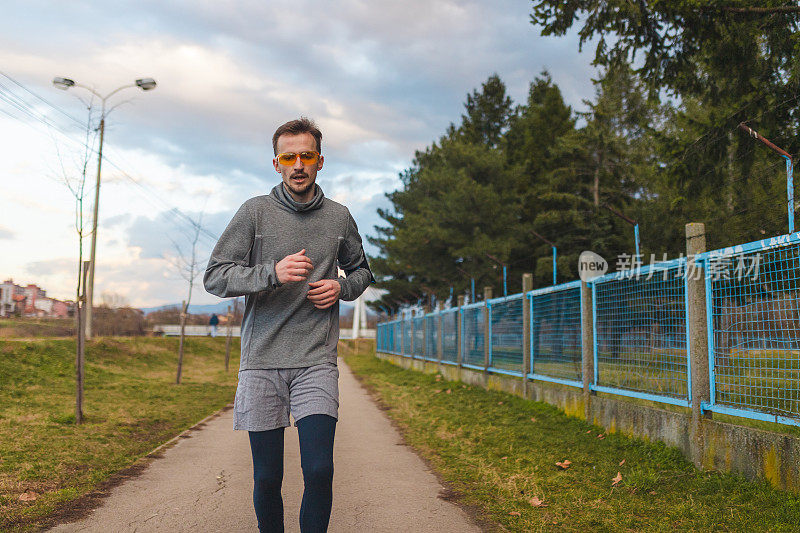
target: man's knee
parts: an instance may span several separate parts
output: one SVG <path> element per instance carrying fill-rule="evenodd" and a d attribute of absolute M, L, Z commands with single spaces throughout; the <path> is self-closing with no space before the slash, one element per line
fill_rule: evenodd
<path fill-rule="evenodd" d="M 332 484 L 334 469 L 332 460 L 324 460 L 322 461 L 314 461 L 303 466 L 303 471 L 304 481 L 306 486 L 328 487 Z"/>
<path fill-rule="evenodd" d="M 256 489 L 260 492 L 271 492 L 276 491 L 280 492 L 282 483 L 282 472 L 275 470 L 267 470 L 263 471 L 258 471 L 254 472 L 254 484 Z"/>

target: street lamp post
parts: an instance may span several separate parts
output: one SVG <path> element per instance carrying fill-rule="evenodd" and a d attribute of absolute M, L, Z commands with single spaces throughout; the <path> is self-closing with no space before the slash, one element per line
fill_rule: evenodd
<path fill-rule="evenodd" d="M 106 102 L 113 95 L 127 88 L 138 87 L 144 91 L 154 90 L 158 83 L 152 78 L 138 78 L 134 83 L 121 86 L 104 96 L 99 93 L 92 87 L 77 83 L 72 79 L 61 77 L 56 77 L 51 81 L 55 87 L 61 90 L 67 90 L 73 87 L 80 87 L 88 91 L 101 100 L 102 108 L 99 129 L 100 136 L 99 141 L 97 171 L 95 193 L 95 199 L 93 209 L 93 217 L 89 272 L 86 294 L 85 335 L 88 340 L 92 335 L 92 316 L 96 247 L 97 229 L 99 206 L 99 198 L 101 178 L 101 169 L 104 134 L 105 118 L 118 104 L 106 110 Z"/>

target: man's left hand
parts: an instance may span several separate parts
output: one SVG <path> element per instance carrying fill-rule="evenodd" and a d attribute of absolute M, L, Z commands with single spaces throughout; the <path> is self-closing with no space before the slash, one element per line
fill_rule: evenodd
<path fill-rule="evenodd" d="M 308 283 L 310 289 L 306 297 L 319 309 L 326 309 L 333 305 L 339 298 L 341 287 L 338 281 L 333 279 L 326 279 L 315 282 Z"/>

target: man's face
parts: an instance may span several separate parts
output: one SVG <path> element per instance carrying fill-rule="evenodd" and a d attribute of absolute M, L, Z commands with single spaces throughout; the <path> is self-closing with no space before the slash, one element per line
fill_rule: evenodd
<path fill-rule="evenodd" d="M 296 201 L 305 202 L 312 200 L 317 171 L 322 170 L 323 158 L 321 154 L 318 162 L 311 165 L 306 165 L 297 157 L 293 165 L 289 166 L 279 163 L 276 157 L 272 160 L 276 170 L 281 174 L 283 182 Z M 277 149 L 278 153 L 290 152 L 298 154 L 304 151 L 316 151 L 317 147 L 314 137 L 307 132 L 295 135 L 284 134 L 277 139 Z"/>

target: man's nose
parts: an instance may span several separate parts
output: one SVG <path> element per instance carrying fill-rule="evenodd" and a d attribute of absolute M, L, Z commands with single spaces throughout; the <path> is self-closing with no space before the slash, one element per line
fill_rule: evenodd
<path fill-rule="evenodd" d="M 304 169 L 304 165 L 300 157 L 298 156 L 297 156 L 294 163 L 293 168 L 296 170 L 300 170 Z"/>

